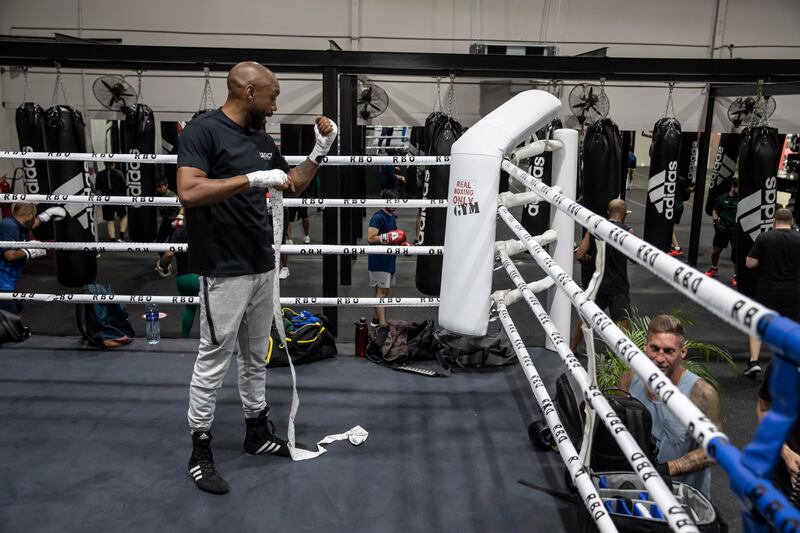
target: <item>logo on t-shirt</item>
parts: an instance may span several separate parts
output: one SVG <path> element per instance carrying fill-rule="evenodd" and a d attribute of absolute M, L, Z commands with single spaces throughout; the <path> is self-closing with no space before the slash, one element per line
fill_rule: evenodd
<path fill-rule="evenodd" d="M 677 172 L 678 162 L 673 160 L 668 163 L 668 168 L 650 177 L 648 184 L 648 196 L 650 201 L 659 213 L 663 214 L 666 220 L 672 220 L 674 213 Z"/>
<path fill-rule="evenodd" d="M 265 160 L 272 160 L 272 156 L 273 156 L 272 152 L 259 152 L 260 157 Z"/>
<path fill-rule="evenodd" d="M 777 177 L 769 177 L 764 183 L 764 187 L 741 199 L 738 204 L 736 217 L 738 222 L 741 226 L 743 232 L 753 240 L 760 234 L 769 230 L 773 222 L 775 211 Z"/>

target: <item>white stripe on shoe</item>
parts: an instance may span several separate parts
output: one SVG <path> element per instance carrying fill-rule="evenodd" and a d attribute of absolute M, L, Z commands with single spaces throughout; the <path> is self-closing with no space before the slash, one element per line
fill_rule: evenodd
<path fill-rule="evenodd" d="M 277 452 L 280 447 L 279 445 L 273 442 L 267 442 L 254 453 L 259 454 L 266 453 L 271 454 Z"/>

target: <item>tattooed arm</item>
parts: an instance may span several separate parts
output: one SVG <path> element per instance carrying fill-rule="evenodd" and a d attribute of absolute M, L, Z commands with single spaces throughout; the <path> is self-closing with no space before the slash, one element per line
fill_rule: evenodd
<path fill-rule="evenodd" d="M 721 405 L 717 391 L 710 385 L 701 379 L 695 383 L 690 394 L 690 399 L 711 421 L 721 431 Z M 686 474 L 708 468 L 714 464 L 701 447 L 678 458 L 668 462 L 669 474 L 673 476 Z"/>

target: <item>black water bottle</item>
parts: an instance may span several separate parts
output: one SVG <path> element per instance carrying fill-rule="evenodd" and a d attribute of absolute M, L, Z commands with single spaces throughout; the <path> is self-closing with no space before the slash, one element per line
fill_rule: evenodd
<path fill-rule="evenodd" d="M 355 323 L 355 355 L 358 357 L 365 357 L 366 355 L 368 339 L 368 326 L 365 318 L 361 316 L 359 322 Z"/>

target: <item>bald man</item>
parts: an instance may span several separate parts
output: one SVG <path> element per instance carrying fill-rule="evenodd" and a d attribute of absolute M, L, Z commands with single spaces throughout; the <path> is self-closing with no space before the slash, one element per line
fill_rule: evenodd
<path fill-rule="evenodd" d="M 269 408 L 265 400 L 266 356 L 273 317 L 273 286 L 274 268 L 273 237 L 265 200 L 265 189 L 278 181 L 277 189 L 296 195 L 307 187 L 336 138 L 338 128 L 329 118 L 318 116 L 315 121 L 316 144 L 308 159 L 291 170 L 265 129 L 266 121 L 277 109 L 280 83 L 270 70 L 255 62 L 243 62 L 234 66 L 227 76 L 228 98 L 222 107 L 199 116 L 187 125 L 179 141 L 177 179 L 178 194 L 184 207 L 189 246 L 189 268 L 200 276 L 201 338 L 190 387 L 188 423 L 192 436 L 193 448 L 188 467 L 190 475 L 201 490 L 216 494 L 228 493 L 229 486 L 216 469 L 210 447 L 217 391 L 227 371 L 234 348 L 238 344 L 238 384 L 246 422 L 244 450 L 247 455 L 272 454 L 288 457 L 290 453 L 285 440 L 273 434 L 268 423 Z"/>
<path fill-rule="evenodd" d="M 629 285 L 627 273 L 627 257 L 621 252 L 610 246 L 606 246 L 605 265 L 603 277 L 595 298 L 595 302 L 600 309 L 608 310 L 608 316 L 624 329 L 628 329 L 630 310 Z M 613 199 L 608 203 L 607 219 L 623 230 L 633 233 L 632 229 L 624 223 L 627 213 L 627 207 L 625 201 L 620 199 Z M 595 261 L 595 258 L 589 255 L 590 243 L 589 233 L 586 232 L 583 239 L 576 252 L 575 258 L 580 262 Z M 583 337 L 582 330 L 579 324 L 570 342 L 571 350 L 575 350 Z"/>
<path fill-rule="evenodd" d="M 51 220 L 55 221 L 63 219 L 68 214 L 63 207 L 51 207 L 37 215 L 35 205 L 31 203 L 20 203 L 14 205 L 11 216 L 4 218 L 0 224 L 0 241 L 29 241 L 31 230 Z M 46 249 L 26 248 L 21 249 L 3 249 L 0 258 L 0 292 L 14 292 L 18 281 L 27 262 L 33 259 L 46 255 Z M 16 314 L 22 310 L 22 301 L 0 301 L 0 308 Z"/>

